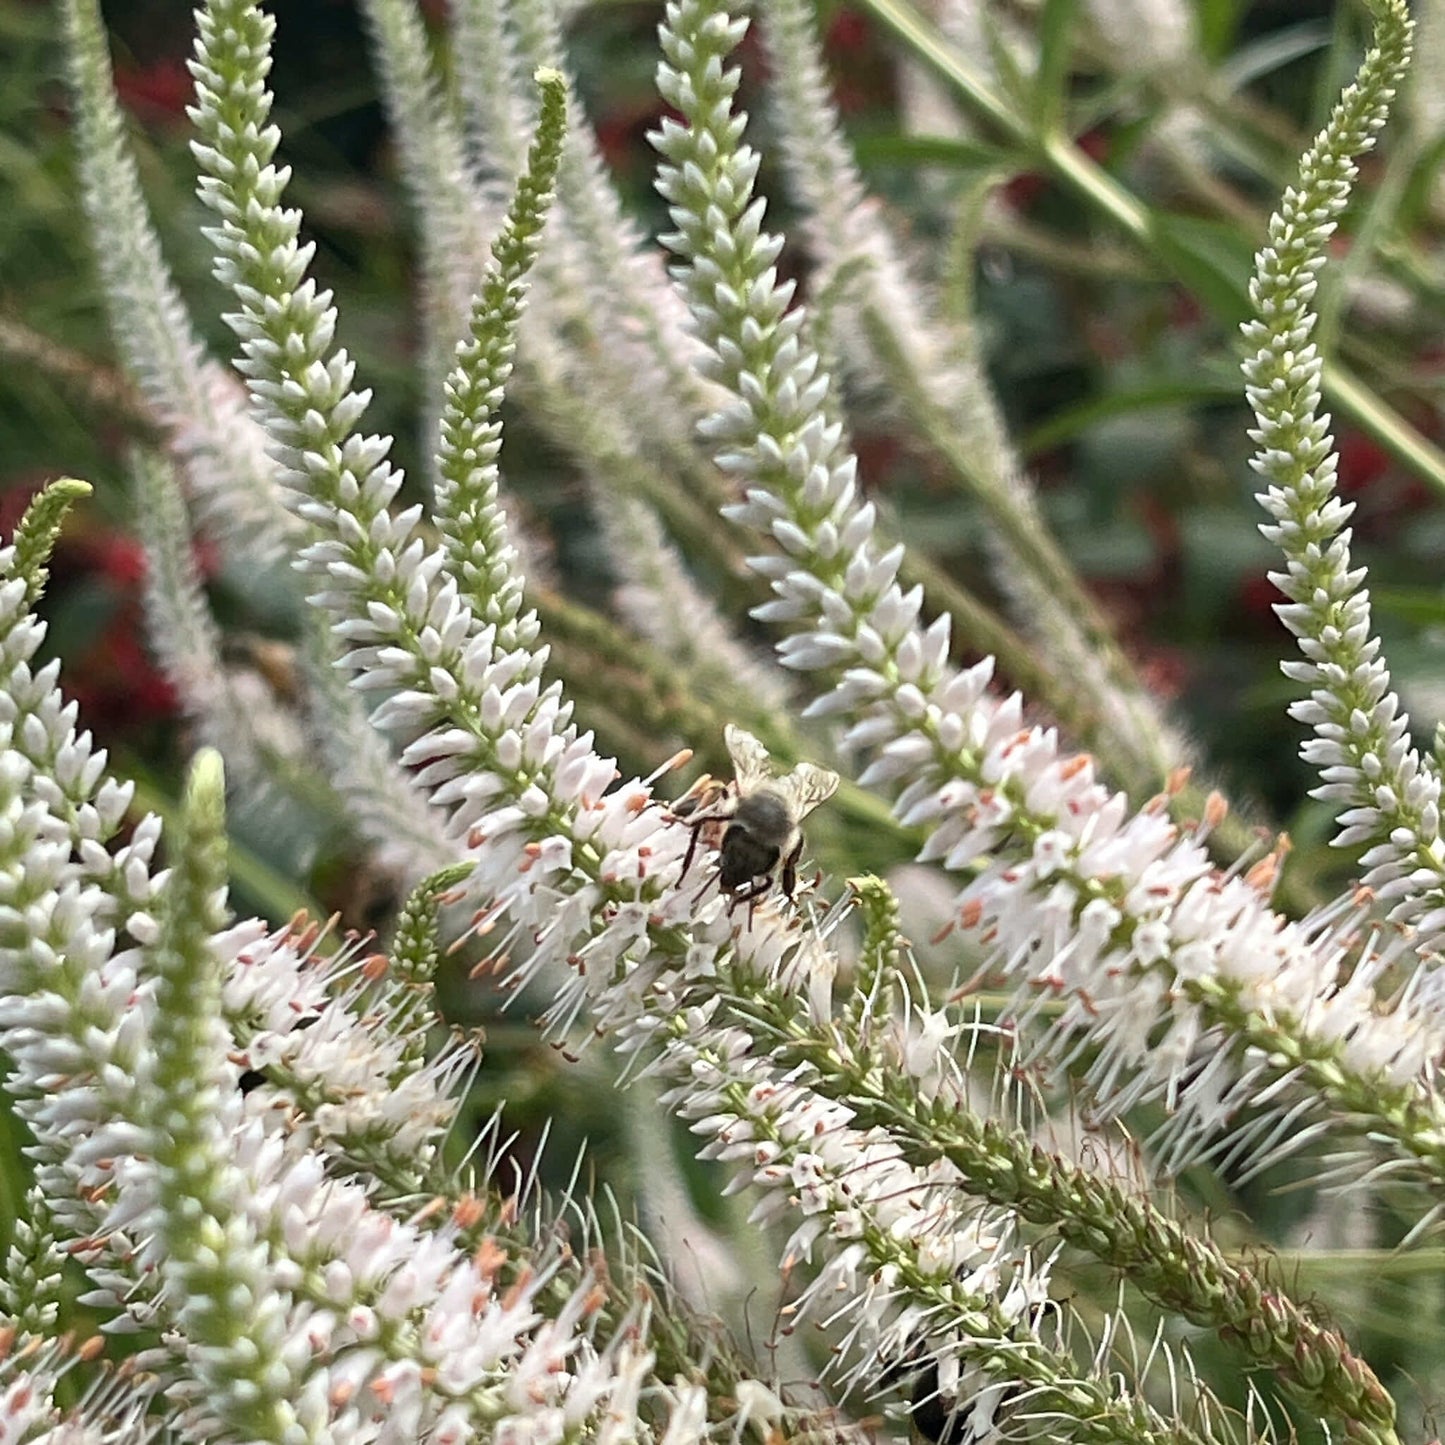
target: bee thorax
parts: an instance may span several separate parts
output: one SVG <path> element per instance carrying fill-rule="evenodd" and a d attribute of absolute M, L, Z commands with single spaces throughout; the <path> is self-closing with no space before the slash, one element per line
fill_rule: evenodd
<path fill-rule="evenodd" d="M 733 826 L 747 833 L 760 844 L 767 844 L 779 852 L 786 845 L 796 825 L 795 820 L 783 798 L 771 790 L 760 790 L 740 798 L 732 817 Z"/>

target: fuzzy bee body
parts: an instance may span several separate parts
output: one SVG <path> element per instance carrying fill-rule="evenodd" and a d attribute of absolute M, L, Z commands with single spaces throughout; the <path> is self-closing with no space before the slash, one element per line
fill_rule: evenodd
<path fill-rule="evenodd" d="M 673 809 L 673 814 L 694 829 L 682 870 L 685 875 L 701 833 L 725 823 L 718 846 L 719 885 L 735 902 L 752 902 L 765 894 L 779 877 L 784 897 L 791 898 L 796 887 L 796 869 L 803 845 L 801 821 L 812 809 L 832 795 L 838 784 L 837 774 L 804 762 L 782 777 L 774 777 L 770 756 L 757 738 L 740 728 L 729 724 L 724 735 L 736 771 L 733 782 L 720 788 L 713 779 L 704 779 L 694 798 L 683 798 Z"/>
<path fill-rule="evenodd" d="M 750 886 L 758 879 L 770 878 L 796 834 L 801 837 L 783 799 L 769 789 L 739 799 L 732 820 L 723 834 L 719 862 L 720 885 L 732 893 Z"/>

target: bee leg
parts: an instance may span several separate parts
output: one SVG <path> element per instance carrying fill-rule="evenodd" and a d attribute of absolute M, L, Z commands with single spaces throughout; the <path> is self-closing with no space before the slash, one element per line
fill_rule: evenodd
<path fill-rule="evenodd" d="M 772 874 L 765 874 L 754 878 L 747 886 L 741 886 L 731 891 L 728 910 L 730 916 L 738 905 L 745 902 L 748 906 L 748 921 L 751 928 L 756 900 L 766 894 L 772 886 Z"/>
<path fill-rule="evenodd" d="M 695 822 L 690 825 L 690 838 L 678 879 L 679 884 L 687 875 L 694 858 L 702 826 L 702 822 Z"/>
<path fill-rule="evenodd" d="M 797 882 L 797 865 L 800 859 L 803 847 L 803 840 L 800 835 L 797 843 L 784 862 L 781 871 L 781 890 L 790 903 L 793 898 Z"/>
<path fill-rule="evenodd" d="M 751 931 L 753 926 L 755 909 L 757 899 L 766 893 L 771 885 L 771 877 L 766 876 L 759 880 L 755 880 L 745 895 L 748 907 L 748 927 Z"/>

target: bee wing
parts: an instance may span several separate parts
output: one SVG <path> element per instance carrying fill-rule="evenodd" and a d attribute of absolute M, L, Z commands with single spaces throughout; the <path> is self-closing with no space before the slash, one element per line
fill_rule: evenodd
<path fill-rule="evenodd" d="M 839 776 L 834 772 L 805 762 L 796 766 L 790 773 L 770 784 L 771 788 L 785 798 L 795 822 L 799 822 L 815 808 L 833 795 L 839 784 Z"/>
<path fill-rule="evenodd" d="M 773 771 L 771 757 L 764 745 L 752 734 L 733 724 L 727 724 L 724 730 L 725 742 L 734 766 L 735 780 L 739 795 L 744 796 L 765 784 L 771 784 Z"/>
<path fill-rule="evenodd" d="M 802 763 L 781 778 L 774 778 L 772 758 L 765 747 L 755 736 L 738 726 L 729 723 L 725 728 L 725 740 L 734 765 L 736 787 L 741 797 L 765 785 L 784 799 L 794 820 L 799 821 L 836 791 L 840 780 L 837 774 L 809 763 Z"/>

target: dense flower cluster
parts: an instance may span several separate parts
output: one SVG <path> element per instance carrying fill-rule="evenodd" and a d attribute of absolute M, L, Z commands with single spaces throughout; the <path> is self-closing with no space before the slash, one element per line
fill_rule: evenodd
<path fill-rule="evenodd" d="M 41 494 L 0 559 L 0 1041 L 36 1179 L 0 1295 L 0 1435 L 24 1440 L 403 1441 L 670 1445 L 854 1433 L 842 1409 L 879 1395 L 890 1420 L 959 1444 L 1031 1433 L 1109 1443 L 1270 1438 L 1262 1413 L 1233 1418 L 1172 1347 L 1123 1360 L 1124 1312 L 1106 1317 L 1095 1352 L 1072 1349 L 1057 1244 L 1116 1269 L 1159 1309 L 1217 1335 L 1348 1440 L 1396 1442 L 1395 1401 L 1340 1333 L 1153 1200 L 1150 1185 L 1221 1146 L 1254 1168 L 1328 1129 L 1395 1176 L 1437 1191 L 1445 1172 L 1440 994 L 1426 965 L 1441 921 L 1437 770 L 1409 747 L 1342 533 L 1307 311 L 1322 247 L 1406 62 L 1411 22 L 1401 3 L 1378 0 L 1376 44 L 1288 194 L 1259 263 L 1250 389 L 1302 666 L 1324 795 L 1344 802 L 1343 840 L 1369 842 L 1367 887 L 1298 922 L 1273 908 L 1274 855 L 1220 872 L 1204 846 L 1227 812 L 1211 797 L 1197 826 L 1171 816 L 1179 779 L 1140 809 L 992 686 L 993 661 L 958 667 L 949 612 L 926 621 L 925 592 L 864 497 L 815 324 L 779 280 L 730 59 L 747 26 L 718 0 L 671 0 L 662 30 L 660 188 L 671 210 L 678 293 L 665 292 L 569 108 L 557 16 L 543 7 L 464 6 L 457 43 L 479 62 L 463 82 L 464 136 L 429 76 L 418 15 L 399 0 L 367 5 L 423 203 L 439 435 L 428 502 L 402 507 L 388 439 L 359 432 L 366 404 L 286 194 L 267 84 L 273 21 L 251 0 L 210 0 L 198 17 L 194 150 L 250 404 L 202 350 L 161 260 L 123 144 L 94 5 L 66 0 L 88 209 L 113 246 L 103 267 L 117 326 L 169 453 L 139 460 L 158 649 L 198 729 L 257 800 L 304 766 L 319 731 L 331 789 L 411 891 L 388 950 L 298 918 L 280 930 L 228 915 L 223 764 L 202 750 L 175 820 L 126 823 L 130 802 L 37 656 L 46 559 L 77 482 Z M 528 596 L 501 497 L 501 409 L 516 367 L 520 389 L 578 424 L 577 453 L 632 493 L 609 524 L 642 559 L 633 587 L 701 605 L 657 518 L 684 533 L 693 504 L 658 482 L 673 465 L 770 550 L 750 562 L 774 593 L 758 610 L 866 789 L 883 788 L 926 865 L 953 879 L 947 934 L 1012 995 L 998 1024 L 923 976 L 888 888 L 867 877 L 829 906 L 820 880 L 778 873 L 798 834 L 785 783 L 741 766 L 672 811 L 648 779 L 621 779 L 550 672 L 543 603 Z M 446 902 L 469 906 L 465 935 L 505 991 L 536 986 L 554 1043 L 601 1039 L 622 1084 L 646 1078 L 752 1202 L 751 1224 L 782 1258 L 779 1339 L 829 1393 L 823 1409 L 715 1335 L 576 1199 L 549 1208 L 497 1158 L 471 1177 L 447 1153 L 477 1041 L 449 1033 L 434 1000 Z M 187 501 L 239 557 L 294 559 L 311 634 L 306 704 L 271 727 L 251 717 L 191 565 Z M 803 12 L 777 0 L 773 45 L 797 60 L 781 98 L 802 189 L 836 189 L 839 287 L 862 256 L 871 270 L 844 305 L 885 363 L 919 306 L 832 126 Z M 1132 769 L 1155 772 L 1169 735 L 1048 577 L 1057 565 L 990 409 L 990 438 L 962 467 L 996 511 L 1021 598 L 1051 596 L 1055 658 L 1078 657 L 1098 726 Z M 1101 1129 L 1142 1103 L 1166 1109 L 1136 1178 L 1048 1139 L 1047 1089 L 1064 1077 Z M 136 1350 L 111 1379 L 93 1367 L 101 1346 L 70 1336 L 62 1253 L 86 1271 L 83 1305 Z M 981 406 L 979 370 L 962 351 L 914 402 L 935 421 L 949 393 Z M 749 656 L 714 616 L 696 630 L 738 682 Z M 627 432 L 618 419 L 652 390 L 687 399 Z M 951 343 L 919 332 L 900 353 L 920 378 Z M 626 365 L 600 365 L 584 343 L 599 332 L 618 340 Z M 676 625 L 655 635 L 700 680 Z M 482 185 L 472 185 L 468 147 L 492 146 Z M 828 1357 L 812 1365 L 795 1337 L 806 1322 Z M 700 412 L 715 472 L 687 434 Z"/>

